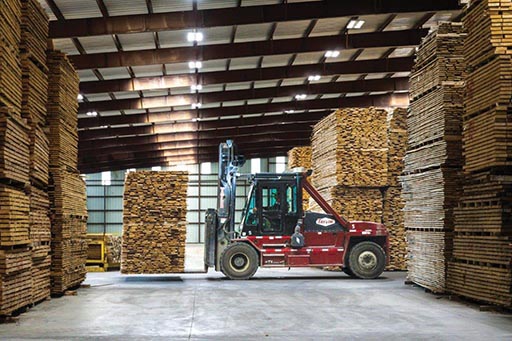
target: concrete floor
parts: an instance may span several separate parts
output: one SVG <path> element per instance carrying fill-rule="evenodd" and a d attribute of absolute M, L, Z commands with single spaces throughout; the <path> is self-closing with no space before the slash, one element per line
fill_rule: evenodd
<path fill-rule="evenodd" d="M 450 300 L 446 297 L 431 295 L 416 287 L 404 284 L 405 273 L 385 273 L 382 279 L 366 281 L 351 279 L 341 273 L 326 272 L 316 269 L 260 269 L 253 280 L 231 282 L 212 270 L 207 274 L 128 276 L 114 272 L 89 274 L 86 283 L 92 287 L 79 289 L 77 296 L 67 296 L 42 303 L 21 316 L 17 323 L 0 325 L 0 339 L 100 339 L 119 340 L 136 339 L 193 340 L 213 339 L 246 340 L 272 339 L 279 340 L 336 340 L 345 339 L 384 340 L 388 339 L 423 340 L 512 340 L 512 315 L 480 311 L 476 306 Z"/>

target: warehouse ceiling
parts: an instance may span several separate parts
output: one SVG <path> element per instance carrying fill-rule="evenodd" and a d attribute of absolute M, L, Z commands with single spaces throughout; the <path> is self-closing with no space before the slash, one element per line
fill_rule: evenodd
<path fill-rule="evenodd" d="M 79 139 L 80 170 L 85 172 L 211 161 L 217 160 L 217 144 L 228 137 L 234 139 L 247 157 L 283 156 L 291 147 L 308 144 L 312 125 L 336 108 L 377 106 L 386 107 L 408 105 L 408 77 L 412 66 L 415 48 L 428 31 L 440 22 L 456 19 L 462 13 L 457 0 L 412 1 L 408 0 L 309 1 L 298 0 L 40 0 L 51 19 L 50 34 L 55 48 L 68 53 L 80 76 Z"/>

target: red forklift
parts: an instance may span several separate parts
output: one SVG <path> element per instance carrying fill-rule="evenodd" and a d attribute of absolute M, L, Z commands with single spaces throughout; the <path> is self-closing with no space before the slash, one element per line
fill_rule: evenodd
<path fill-rule="evenodd" d="M 254 275 L 259 267 L 271 268 L 316 267 L 340 267 L 345 273 L 354 278 L 371 279 L 379 277 L 389 261 L 389 235 L 384 225 L 379 223 L 359 221 L 348 221 L 339 215 L 322 197 L 307 179 L 311 172 L 302 170 L 289 173 L 260 173 L 247 176 L 251 184 L 249 192 L 242 215 L 240 225 L 235 226 L 236 185 L 240 167 L 245 163 L 244 157 L 237 154 L 236 147 L 231 139 L 219 145 L 219 185 L 217 209 L 209 209 L 206 213 L 205 268 L 213 267 L 229 278 L 238 280 L 249 279 Z M 303 189 L 307 192 L 326 213 L 303 212 L 302 201 Z"/>

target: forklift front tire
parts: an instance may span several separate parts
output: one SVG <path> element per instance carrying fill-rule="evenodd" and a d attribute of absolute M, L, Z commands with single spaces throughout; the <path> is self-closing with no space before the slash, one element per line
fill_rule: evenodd
<path fill-rule="evenodd" d="M 369 241 L 361 242 L 352 247 L 349 256 L 349 267 L 351 272 L 357 277 L 363 279 L 373 279 L 379 277 L 384 270 L 386 263 L 386 257 L 383 249 L 376 243 Z"/>
<path fill-rule="evenodd" d="M 232 244 L 225 249 L 221 256 L 220 265 L 222 273 L 229 278 L 235 280 L 243 280 L 251 278 L 254 275 L 258 268 L 258 255 L 254 248 L 245 243 L 238 242 Z"/>

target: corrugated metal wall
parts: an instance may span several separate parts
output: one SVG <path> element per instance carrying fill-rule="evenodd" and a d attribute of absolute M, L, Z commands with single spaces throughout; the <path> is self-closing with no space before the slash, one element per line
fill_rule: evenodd
<path fill-rule="evenodd" d="M 126 171 L 116 171 L 112 172 L 91 174 L 86 175 L 87 191 L 87 204 L 89 212 L 88 227 L 88 233 L 101 233 L 122 234 L 122 220 L 124 181 Z M 180 167 L 189 171 L 189 185 L 187 201 L 188 206 L 187 221 L 187 243 L 204 243 L 204 227 L 205 213 L 208 208 L 216 208 L 217 202 L 217 181 L 218 163 L 207 163 L 199 165 L 189 165 Z M 241 170 L 241 173 L 249 173 L 259 165 L 259 172 L 282 172 L 286 167 L 286 157 L 274 158 L 248 161 Z M 239 181 L 237 191 L 237 206 L 236 223 L 240 222 L 241 215 L 248 192 L 248 184 L 244 181 Z M 161 170 L 173 169 L 165 167 Z"/>

